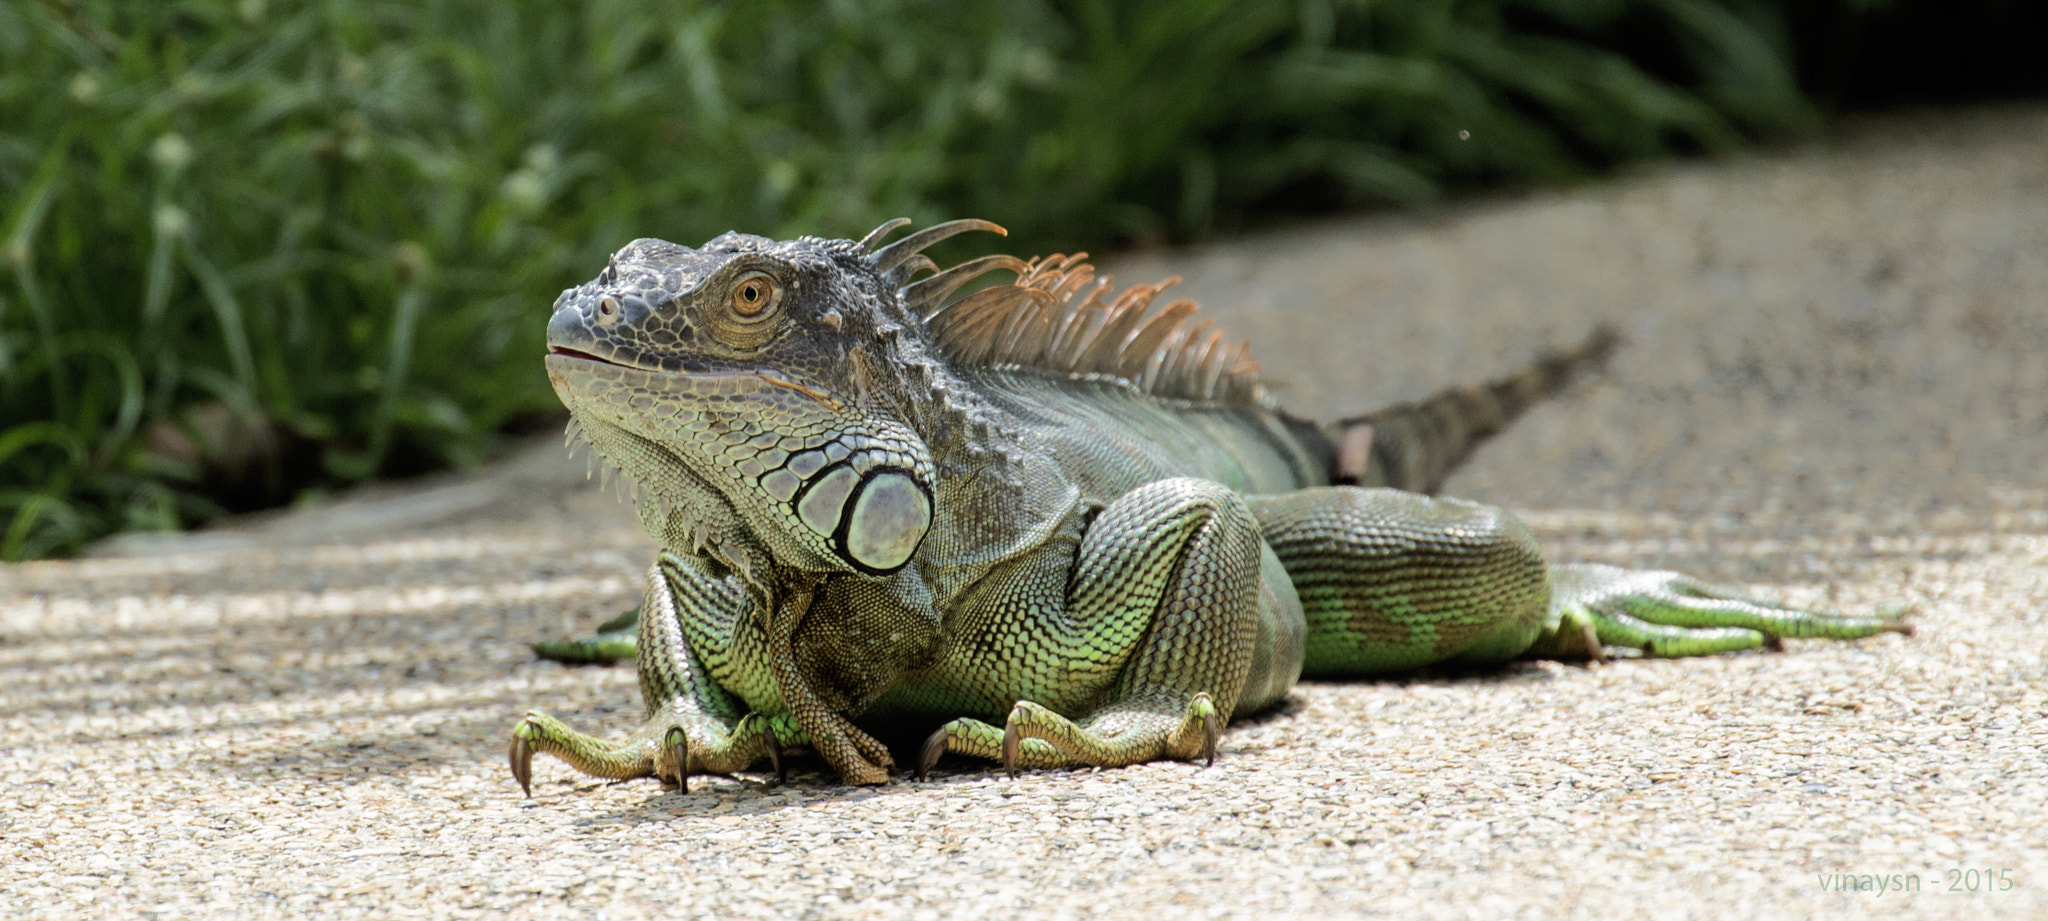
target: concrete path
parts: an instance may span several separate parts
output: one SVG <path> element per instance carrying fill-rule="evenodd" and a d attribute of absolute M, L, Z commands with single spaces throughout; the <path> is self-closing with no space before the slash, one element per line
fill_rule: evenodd
<path fill-rule="evenodd" d="M 1840 644 L 1792 642 L 1784 653 L 1575 667 L 1537 663 L 1490 674 L 1303 686 L 1280 712 L 1231 728 L 1219 763 L 1008 777 L 951 760 L 932 782 L 844 789 L 806 761 L 787 786 L 707 778 L 689 795 L 581 779 L 542 759 L 535 800 L 522 800 L 503 763 L 507 730 L 529 705 L 623 732 L 640 707 L 630 669 L 569 669 L 534 661 L 524 642 L 588 627 L 634 602 L 651 546 L 624 507 L 584 484 L 549 446 L 478 480 L 387 488 L 330 506 L 183 538 L 125 540 L 99 558 L 0 569 L 0 916 L 289 916 L 1041 918 L 1082 917 L 2048 917 L 2048 240 L 2048 109 L 1866 122 L 1829 147 L 1717 165 L 1672 167 L 1566 192 L 1307 226 L 1201 250 L 1126 256 L 1115 269 L 1129 281 L 1176 272 L 1226 327 L 1248 338 L 1297 411 L 1351 412 L 1508 369 L 1605 321 L 1630 340 L 1608 371 L 1531 414 L 1451 482 L 1450 492 L 1522 509 L 1558 558 L 1675 568 L 1814 606 L 1918 603 L 1919 635 Z"/>

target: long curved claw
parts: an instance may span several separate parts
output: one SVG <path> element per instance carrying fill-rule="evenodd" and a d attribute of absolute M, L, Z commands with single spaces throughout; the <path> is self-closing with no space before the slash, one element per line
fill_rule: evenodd
<path fill-rule="evenodd" d="M 780 741 L 771 730 L 764 733 L 766 753 L 775 772 L 777 785 L 785 784 L 787 780 L 787 774 Z"/>
<path fill-rule="evenodd" d="M 771 720 L 758 712 L 749 712 L 734 726 L 727 742 L 728 751 L 723 754 L 714 752 L 700 764 L 709 773 L 726 773 L 750 769 L 755 755 L 749 754 L 757 739 L 762 753 L 766 755 L 775 774 L 777 784 L 786 783 L 788 770 L 784 764 L 781 744 L 772 727 Z"/>
<path fill-rule="evenodd" d="M 514 735 L 508 753 L 508 758 L 512 774 L 527 798 L 532 798 L 531 785 L 533 748 L 522 736 Z"/>
<path fill-rule="evenodd" d="M 927 738 L 920 748 L 914 775 L 917 781 L 924 781 L 928 779 L 929 772 L 946 752 L 949 733 L 949 727 L 943 726 Z"/>
<path fill-rule="evenodd" d="M 1599 638 L 1595 625 L 1590 621 L 1582 621 L 1578 624 L 1582 634 L 1583 642 L 1589 659 L 1596 664 L 1605 664 L 1610 661 Z"/>
<path fill-rule="evenodd" d="M 1208 766 L 1213 766 L 1217 756 L 1223 728 L 1223 719 L 1211 696 L 1205 692 L 1195 694 L 1186 706 L 1178 728 L 1168 733 L 1165 746 L 1168 754 L 1192 760 L 1199 758 Z"/>
<path fill-rule="evenodd" d="M 687 778 L 689 771 L 687 736 L 681 727 L 671 726 L 664 734 L 663 746 L 674 759 L 677 766 L 677 784 L 679 793 L 687 794 L 689 791 Z"/>
<path fill-rule="evenodd" d="M 1880 632 L 1887 633 L 1894 633 L 1909 637 L 1916 636 L 1915 626 L 1905 619 L 1919 612 L 1918 602 L 1886 602 L 1876 606 L 1871 616 L 1881 621 Z"/>
<path fill-rule="evenodd" d="M 1021 736 L 1018 720 L 1013 718 L 1007 722 L 1002 739 L 1001 752 L 1004 769 L 1010 777 L 1015 778 L 1018 774 L 1018 764 L 1021 746 Z"/>

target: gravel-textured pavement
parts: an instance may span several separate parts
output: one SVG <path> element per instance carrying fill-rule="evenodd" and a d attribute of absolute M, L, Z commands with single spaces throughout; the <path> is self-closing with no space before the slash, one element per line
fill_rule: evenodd
<path fill-rule="evenodd" d="M 639 707 L 631 669 L 571 669 L 535 661 L 524 642 L 588 627 L 633 602 L 650 545 L 627 511 L 544 448 L 477 480 L 387 488 L 335 504 L 184 538 L 118 541 L 97 558 L 0 569 L 0 914 L 9 917 L 255 916 L 1072 917 L 2048 917 L 2048 282 L 2048 109 L 2025 108 L 1866 122 L 1827 147 L 1736 162 L 1672 167 L 1573 191 L 1308 226 L 1200 250 L 1126 256 L 1116 270 L 1130 281 L 1176 272 L 1228 329 L 1248 337 L 1292 408 L 1320 414 L 1359 410 L 1512 368 L 1607 321 L 1629 339 L 1612 363 L 1487 446 L 1448 491 L 1522 510 L 1557 557 L 1674 568 L 1820 607 L 1916 603 L 1919 634 L 1688 661 L 1623 660 L 1597 668 L 1534 663 L 1495 673 L 1302 686 L 1281 711 L 1231 728 L 1214 768 L 1175 763 L 1007 778 L 983 765 L 948 761 L 932 782 L 846 789 L 806 759 L 786 786 L 705 777 L 688 794 L 582 779 L 542 758 L 535 800 L 521 799 L 503 763 L 506 734 L 525 707 L 544 706 L 582 726 L 628 729 Z"/>

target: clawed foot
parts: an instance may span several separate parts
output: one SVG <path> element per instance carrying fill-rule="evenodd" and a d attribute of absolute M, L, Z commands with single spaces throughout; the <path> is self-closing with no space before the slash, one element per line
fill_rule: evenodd
<path fill-rule="evenodd" d="M 1707 585 L 1676 572 L 1636 571 L 1601 565 L 1561 565 L 1552 568 L 1552 606 L 1559 611 L 1559 627 L 1530 650 L 1531 657 L 1605 659 L 1601 646 L 1637 648 L 1646 656 L 1677 657 L 1708 655 L 1755 648 L 1782 648 L 1782 638 L 1855 639 L 1888 632 L 1912 635 L 1913 627 L 1903 621 L 1910 607 L 1887 607 L 1867 616 L 1803 610 Z"/>
<path fill-rule="evenodd" d="M 530 711 L 513 731 L 508 757 L 512 774 L 526 796 L 531 797 L 532 764 L 535 753 L 543 752 L 557 756 L 584 774 L 614 779 L 648 776 L 654 773 L 652 752 L 649 746 L 637 740 L 615 745 L 573 730 L 551 715 L 541 711 Z"/>
<path fill-rule="evenodd" d="M 533 749 L 529 742 L 515 730 L 508 754 L 509 766 L 514 779 L 520 785 L 523 797 L 532 798 L 531 786 Z"/>
<path fill-rule="evenodd" d="M 598 626 L 593 633 L 575 638 L 535 642 L 530 646 L 540 658 L 573 665 L 607 665 L 636 659 L 637 650 L 639 609 L 635 607 Z"/>
<path fill-rule="evenodd" d="M 729 774 L 746 769 L 765 754 L 780 783 L 787 779 L 780 743 L 766 718 L 750 713 L 721 734 L 715 721 L 698 720 L 701 735 L 724 737 L 693 748 L 689 731 L 679 721 L 659 714 L 622 743 L 611 743 L 576 731 L 544 711 L 529 711 L 513 732 L 507 756 L 511 772 L 526 797 L 531 797 L 534 754 L 551 753 L 585 775 L 616 779 L 653 776 L 677 786 L 680 792 L 688 793 L 688 774 Z"/>
<path fill-rule="evenodd" d="M 1099 711 L 1081 725 L 1039 704 L 1023 700 L 1015 704 L 1002 729 L 971 718 L 956 719 L 929 736 L 920 750 L 915 776 L 922 781 L 945 753 L 950 752 L 997 760 L 1012 777 L 1025 768 L 1101 766 L 1117 767 L 1165 757 L 1214 763 L 1223 727 L 1223 717 L 1207 693 L 1194 695 L 1177 715 L 1160 707 L 1127 706 Z"/>

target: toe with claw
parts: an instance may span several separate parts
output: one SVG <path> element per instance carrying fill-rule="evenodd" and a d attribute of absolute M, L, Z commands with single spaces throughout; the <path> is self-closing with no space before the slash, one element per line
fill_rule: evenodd
<path fill-rule="evenodd" d="M 532 798 L 531 778 L 533 749 L 526 739 L 515 731 L 508 753 L 511 772 L 521 788 L 523 796 Z"/>
<path fill-rule="evenodd" d="M 686 732 L 680 727 L 670 727 L 664 735 L 663 747 L 677 769 L 675 781 L 677 786 L 677 792 L 686 794 L 690 791 L 688 785 L 689 763 L 689 752 Z"/>
<path fill-rule="evenodd" d="M 930 735 L 921 746 L 914 772 L 915 780 L 924 781 L 928 779 L 930 771 L 947 751 L 947 745 L 951 729 L 950 725 L 942 727 Z"/>

